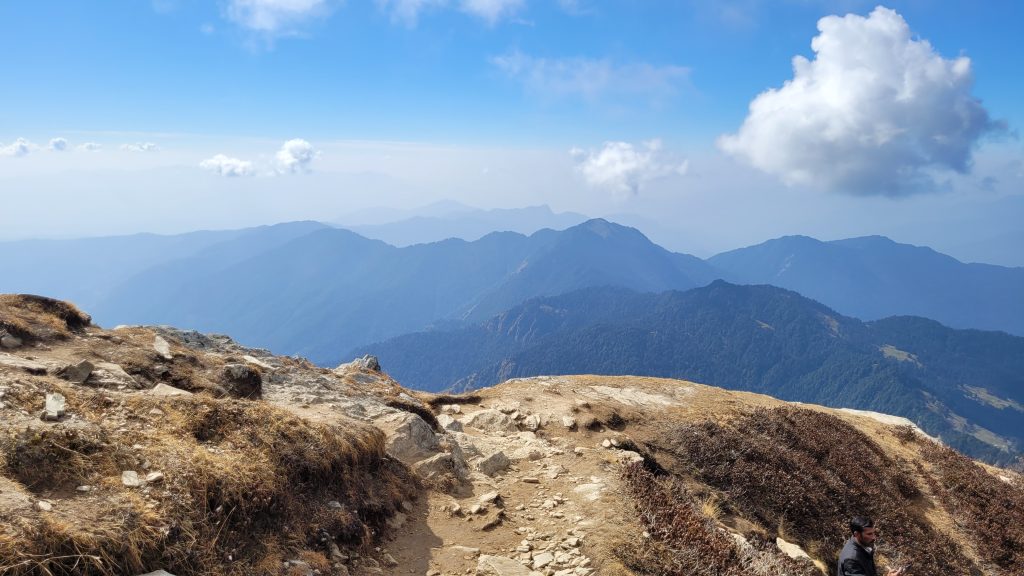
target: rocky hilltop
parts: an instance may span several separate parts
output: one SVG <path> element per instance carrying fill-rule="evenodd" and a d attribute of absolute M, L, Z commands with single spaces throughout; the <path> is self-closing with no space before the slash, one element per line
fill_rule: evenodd
<path fill-rule="evenodd" d="M 901 418 L 800 404 L 678 380 L 632 377 L 563 376 L 519 379 L 464 395 L 438 395 L 406 390 L 368 356 L 332 369 L 238 345 L 225 337 L 154 327 L 100 328 L 71 304 L 40 297 L 7 295 L 0 298 L 0 574 L 402 574 L 451 575 L 822 574 L 833 565 L 845 536 L 843 524 L 853 512 L 875 516 L 883 532 L 879 555 L 883 564 L 912 564 L 909 575 L 939 573 L 1011 575 L 1024 573 L 1024 479 L 1017 473 L 975 462 L 935 442 Z"/>

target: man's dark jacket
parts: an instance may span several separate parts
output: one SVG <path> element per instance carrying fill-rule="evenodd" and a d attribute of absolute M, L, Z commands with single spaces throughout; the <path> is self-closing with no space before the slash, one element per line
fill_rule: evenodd
<path fill-rule="evenodd" d="M 846 543 L 841 552 L 838 563 L 838 576 L 877 576 L 873 555 L 873 551 L 870 552 L 864 548 L 851 537 Z"/>

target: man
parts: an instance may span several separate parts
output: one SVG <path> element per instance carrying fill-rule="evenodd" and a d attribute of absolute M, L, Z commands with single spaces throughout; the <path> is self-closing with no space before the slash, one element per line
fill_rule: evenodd
<path fill-rule="evenodd" d="M 877 532 L 871 519 L 858 516 L 849 521 L 849 527 L 852 535 L 843 548 L 838 561 L 838 576 L 877 576 L 876 568 L 874 560 L 874 543 L 877 538 Z M 896 570 L 890 569 L 885 576 L 903 576 L 906 566 Z"/>

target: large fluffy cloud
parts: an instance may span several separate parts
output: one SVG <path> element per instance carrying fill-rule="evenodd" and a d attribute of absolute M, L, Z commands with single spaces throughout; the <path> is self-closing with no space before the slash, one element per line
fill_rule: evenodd
<path fill-rule="evenodd" d="M 276 154 L 276 158 L 280 172 L 285 173 L 295 173 L 308 171 L 311 162 L 319 156 L 319 152 L 315 150 L 310 143 L 302 139 L 293 139 L 284 143 L 281 148 Z"/>
<path fill-rule="evenodd" d="M 8 145 L 0 145 L 0 156 L 6 156 L 19 157 L 24 156 L 36 149 L 36 145 L 22 137 L 15 140 L 15 141 Z"/>
<path fill-rule="evenodd" d="M 56 151 L 60 152 L 66 150 L 68 144 L 65 138 L 58 137 L 50 140 L 48 147 L 51 151 Z"/>
<path fill-rule="evenodd" d="M 218 154 L 210 158 L 202 161 L 199 166 L 204 169 L 211 171 L 225 177 L 233 177 L 250 176 L 255 174 L 252 162 L 230 157 L 223 154 Z"/>
<path fill-rule="evenodd" d="M 328 7 L 326 0 L 230 0 L 227 6 L 227 15 L 229 19 L 244 27 L 257 32 L 274 35 L 288 32 L 301 25 L 309 20 L 326 12 Z"/>
<path fill-rule="evenodd" d="M 522 83 L 527 90 L 543 95 L 552 96 L 576 95 L 589 99 L 595 99 L 608 94 L 628 94 L 655 97 L 666 96 L 675 92 L 679 84 L 689 78 L 689 68 L 671 65 L 659 66 L 646 63 L 616 64 L 606 59 L 580 58 L 539 58 L 530 56 L 518 51 L 513 51 L 506 54 L 492 58 L 492 63 L 509 77 Z"/>
<path fill-rule="evenodd" d="M 683 175 L 688 169 L 688 161 L 672 157 L 664 151 L 659 140 L 652 140 L 637 146 L 627 142 L 606 142 L 601 149 L 587 151 L 577 148 L 569 151 L 577 163 L 577 169 L 589 185 L 607 188 L 624 195 L 636 195 L 644 183 L 674 174 Z"/>
<path fill-rule="evenodd" d="M 815 59 L 793 58 L 794 77 L 778 89 L 770 89 L 755 98 L 738 133 L 719 138 L 719 147 L 790 184 L 804 184 L 849 194 L 898 196 L 936 189 L 935 173 L 950 170 L 963 173 L 970 169 L 972 148 L 985 133 L 1002 128 L 970 93 L 973 80 L 969 58 L 943 59 L 926 40 L 916 39 L 904 19 L 893 10 L 878 6 L 868 17 L 853 15 L 824 17 L 817 23 L 820 34 L 811 41 Z"/>

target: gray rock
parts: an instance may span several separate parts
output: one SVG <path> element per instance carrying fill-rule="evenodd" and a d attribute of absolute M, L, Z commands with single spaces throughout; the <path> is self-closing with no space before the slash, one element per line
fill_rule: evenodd
<path fill-rule="evenodd" d="M 451 416 L 447 414 L 442 414 L 437 417 L 437 421 L 440 427 L 445 430 L 461 432 L 463 431 L 463 427 L 462 423 Z"/>
<path fill-rule="evenodd" d="M 487 555 L 480 555 L 478 560 L 477 571 L 477 576 L 530 576 L 530 570 L 515 560 L 506 557 Z"/>
<path fill-rule="evenodd" d="M 150 395 L 166 397 L 175 396 L 192 396 L 191 392 L 160 383 L 149 391 Z"/>
<path fill-rule="evenodd" d="M 0 331 L 0 347 L 11 349 L 20 347 L 24 343 L 21 339 L 4 331 Z"/>
<path fill-rule="evenodd" d="M 222 384 L 230 396 L 238 398 L 257 399 L 262 397 L 262 376 L 257 369 L 247 364 L 238 363 L 225 365 L 222 371 Z"/>
<path fill-rule="evenodd" d="M 139 383 L 118 364 L 106 362 L 98 362 L 86 381 L 86 383 L 95 386 L 116 388 L 120 386 L 124 386 L 132 388 L 140 388 Z"/>
<path fill-rule="evenodd" d="M 375 424 L 385 432 L 387 438 L 386 447 L 388 453 L 409 465 L 435 454 L 439 448 L 438 441 L 430 425 L 417 415 L 407 412 L 398 412 L 376 420 Z"/>
<path fill-rule="evenodd" d="M 381 367 L 378 358 L 375 356 L 367 354 L 348 363 L 341 364 L 333 370 L 337 373 L 343 373 L 352 370 L 365 370 L 373 372 L 381 372 Z"/>
<path fill-rule="evenodd" d="M 464 425 L 486 432 L 504 435 L 514 433 L 519 431 L 513 419 L 507 415 L 497 410 L 489 409 L 483 409 L 475 412 L 466 416 L 463 420 Z"/>
<path fill-rule="evenodd" d="M 169 343 L 161 336 L 157 335 L 154 339 L 153 348 L 159 356 L 165 360 L 172 360 L 173 358 Z"/>
<path fill-rule="evenodd" d="M 121 479 L 124 486 L 132 488 L 138 487 L 142 486 L 143 482 L 139 477 L 136 471 L 123 471 Z"/>
<path fill-rule="evenodd" d="M 463 481 L 468 477 L 465 464 L 459 461 L 454 455 L 445 453 L 439 453 L 429 458 L 419 461 L 412 466 L 413 470 L 424 480 L 439 480 L 447 476 Z"/>
<path fill-rule="evenodd" d="M 0 353 L 0 367 L 24 370 L 30 374 L 41 375 L 45 374 L 47 370 L 47 366 L 41 363 L 26 359 L 21 358 L 10 354 Z"/>
<path fill-rule="evenodd" d="M 510 462 L 507 456 L 501 451 L 497 451 L 475 462 L 475 467 L 482 473 L 488 476 L 493 476 L 509 467 Z"/>
<path fill-rule="evenodd" d="M 544 553 L 537 554 L 533 556 L 533 561 L 532 566 L 534 570 L 539 570 L 549 565 L 554 561 L 554 557 L 551 553 L 547 552 L 542 552 Z"/>
<path fill-rule="evenodd" d="M 159 471 L 155 471 L 147 474 L 144 481 L 148 484 L 160 483 L 164 481 L 165 477 L 164 473 Z"/>
<path fill-rule="evenodd" d="M 576 418 L 572 416 L 562 416 L 562 422 L 563 426 L 568 429 L 572 429 L 576 428 L 577 424 Z"/>
<path fill-rule="evenodd" d="M 541 420 L 539 416 L 535 414 L 524 417 L 522 423 L 522 427 L 526 430 L 530 431 L 534 431 L 538 430 L 541 426 Z"/>
<path fill-rule="evenodd" d="M 139 576 L 174 576 L 174 575 L 161 569 L 149 573 L 138 575 Z"/>
<path fill-rule="evenodd" d="M 58 371 L 57 375 L 61 378 L 68 381 L 76 383 L 83 383 L 89 378 L 95 366 L 87 360 L 84 359 L 77 363 L 65 366 Z"/>
<path fill-rule="evenodd" d="M 64 396 L 58 393 L 46 394 L 45 401 L 45 407 L 42 416 L 42 420 L 54 421 L 58 420 L 65 415 L 66 402 Z"/>

